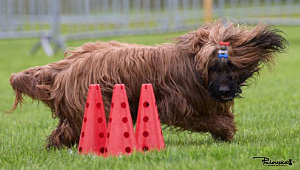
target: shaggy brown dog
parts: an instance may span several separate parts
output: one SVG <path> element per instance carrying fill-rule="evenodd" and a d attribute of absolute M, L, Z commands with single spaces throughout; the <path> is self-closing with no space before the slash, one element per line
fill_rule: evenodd
<path fill-rule="evenodd" d="M 228 141 L 232 140 L 236 131 L 234 117 L 232 112 L 233 100 L 241 92 L 240 88 L 249 77 L 261 68 L 261 64 L 273 61 L 274 53 L 284 51 L 286 39 L 280 35 L 278 31 L 263 25 L 258 25 L 254 27 L 238 26 L 232 24 L 224 25 L 218 22 L 203 27 L 176 38 L 175 44 L 163 44 L 155 46 L 151 46 L 120 43 L 115 41 L 105 42 L 87 43 L 78 48 L 66 52 L 66 59 L 43 66 L 34 67 L 11 76 L 10 83 L 16 94 L 16 99 L 12 111 L 22 102 L 23 94 L 27 95 L 32 98 L 41 101 L 51 108 L 54 117 L 59 117 L 59 123 L 57 127 L 48 138 L 47 147 L 71 146 L 79 141 L 82 120 L 85 107 L 85 102 L 89 84 L 97 83 L 101 85 L 106 114 L 108 114 L 114 84 L 124 83 L 126 87 L 133 119 L 136 120 L 140 88 L 143 83 L 152 83 L 154 88 L 159 112 L 162 123 L 185 130 L 200 132 L 210 132 L 214 138 Z M 231 42 L 228 48 L 228 60 L 218 59 L 218 51 L 221 47 L 219 41 Z"/>

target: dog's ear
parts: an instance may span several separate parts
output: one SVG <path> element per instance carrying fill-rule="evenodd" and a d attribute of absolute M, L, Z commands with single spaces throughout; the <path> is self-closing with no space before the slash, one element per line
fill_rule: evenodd
<path fill-rule="evenodd" d="M 176 46 L 183 50 L 185 50 L 189 53 L 194 54 L 198 53 L 201 49 L 203 45 L 207 43 L 209 38 L 209 34 L 208 27 L 203 27 L 199 29 L 194 31 L 189 32 L 183 35 L 176 38 L 175 37 L 176 45 Z"/>
<path fill-rule="evenodd" d="M 284 36 L 283 37 L 283 32 L 277 29 L 273 29 L 269 26 L 259 24 L 247 33 L 243 38 L 245 41 L 237 46 L 235 49 L 235 54 L 239 55 L 233 59 L 233 62 L 237 64 L 242 67 L 258 67 L 262 63 L 273 63 L 274 57 L 278 53 L 284 52 L 285 48 L 288 43 Z"/>
<path fill-rule="evenodd" d="M 283 35 L 282 36 L 283 32 L 277 29 L 273 29 L 269 26 L 263 26 L 259 25 L 254 28 L 254 29 L 257 33 L 258 34 L 248 41 L 247 46 L 257 47 L 262 53 L 270 55 L 268 54 L 271 54 L 281 52 L 283 52 L 287 43 L 287 41 Z"/>

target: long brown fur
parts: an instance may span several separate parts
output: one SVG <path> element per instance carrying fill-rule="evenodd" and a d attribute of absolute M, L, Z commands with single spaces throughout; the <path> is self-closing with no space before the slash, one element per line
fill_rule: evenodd
<path fill-rule="evenodd" d="M 254 71 L 260 68 L 261 63 L 273 61 L 273 53 L 283 50 L 283 44 L 284 38 L 275 31 L 264 25 L 259 25 L 254 27 L 236 26 L 230 23 L 226 26 L 217 22 L 176 38 L 175 43 L 150 46 L 122 43 L 114 41 L 106 42 L 87 43 L 73 50 L 67 51 L 65 59 L 54 63 L 29 69 L 11 76 L 10 82 L 16 94 L 16 99 L 12 111 L 23 101 L 23 94 L 27 95 L 36 100 L 40 100 L 52 109 L 53 117 L 59 117 L 59 123 L 57 127 L 48 138 L 48 147 L 58 147 L 65 146 L 70 147 L 79 141 L 82 120 L 87 92 L 89 84 L 100 84 L 102 91 L 106 114 L 108 114 L 114 84 L 125 83 L 133 119 L 136 119 L 140 88 L 142 83 L 152 83 L 153 85 L 159 112 L 162 123 L 185 130 L 200 132 L 209 132 L 215 137 L 227 141 L 232 140 L 236 130 L 232 111 L 233 101 L 222 103 L 217 101 L 210 96 L 207 90 L 208 80 L 208 68 L 216 61 L 215 53 L 219 46 L 219 41 L 230 41 L 229 59 L 242 70 L 248 72 Z"/>

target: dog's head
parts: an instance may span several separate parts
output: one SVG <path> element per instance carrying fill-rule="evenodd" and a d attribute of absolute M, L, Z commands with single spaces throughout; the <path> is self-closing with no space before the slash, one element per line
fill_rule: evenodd
<path fill-rule="evenodd" d="M 219 22 L 217 22 L 186 34 L 177 38 L 177 44 L 181 49 L 185 50 L 194 57 L 194 65 L 195 75 L 207 90 L 212 97 L 221 102 L 225 102 L 230 101 L 236 97 L 242 92 L 241 87 L 245 85 L 246 80 L 250 78 L 254 73 L 258 72 L 264 63 L 273 63 L 275 53 L 284 51 L 286 40 L 281 34 L 281 31 L 277 30 L 265 25 L 260 24 L 254 27 L 241 26 L 230 23 L 225 25 Z"/>

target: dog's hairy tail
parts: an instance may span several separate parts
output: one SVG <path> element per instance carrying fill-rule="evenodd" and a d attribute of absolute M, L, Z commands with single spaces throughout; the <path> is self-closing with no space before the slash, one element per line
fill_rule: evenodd
<path fill-rule="evenodd" d="M 19 105 L 20 105 L 20 107 L 24 100 L 23 99 L 24 93 L 34 99 L 36 98 L 36 88 L 37 82 L 35 78 L 31 75 L 27 74 L 18 73 L 16 74 L 12 74 L 10 78 L 10 84 L 12 87 L 15 93 L 15 100 L 13 105 L 9 111 L 6 111 L 9 113 L 14 112 L 18 106 Z"/>
<path fill-rule="evenodd" d="M 17 90 L 15 90 L 15 100 L 13 105 L 10 110 L 5 113 L 11 113 L 14 112 L 17 108 L 19 104 L 21 106 L 23 102 L 23 95 L 21 91 Z"/>

